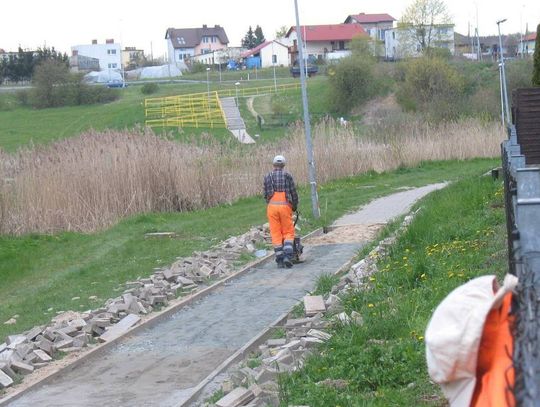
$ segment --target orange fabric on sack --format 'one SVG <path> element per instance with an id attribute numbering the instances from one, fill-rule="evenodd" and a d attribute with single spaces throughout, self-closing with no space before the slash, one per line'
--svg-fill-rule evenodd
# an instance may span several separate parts
<path id="1" fill-rule="evenodd" d="M 477 380 L 471 404 L 475 407 L 514 407 L 516 403 L 511 390 L 515 380 L 512 361 L 513 345 L 513 338 L 511 332 L 511 327 L 514 322 L 514 317 L 509 314 L 512 296 L 512 292 L 504 296 L 501 308 L 491 310 L 486 319 L 479 349 L 477 367 Z"/>
<path id="2" fill-rule="evenodd" d="M 288 240 L 293 241 L 295 236 L 295 231 L 292 216 L 292 206 L 287 201 L 285 192 L 275 192 L 267 206 L 267 216 L 269 221 L 270 231 L 273 246 L 276 247 L 283 245 L 283 240 Z"/>

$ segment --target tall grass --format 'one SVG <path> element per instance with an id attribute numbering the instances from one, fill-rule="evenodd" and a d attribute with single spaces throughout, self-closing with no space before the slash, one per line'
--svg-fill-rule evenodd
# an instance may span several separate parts
<path id="1" fill-rule="evenodd" d="M 150 130 L 91 132 L 44 147 L 24 148 L 14 154 L 0 153 L 0 234 L 22 234 L 32 232 L 49 233 L 64 230 L 89 232 L 107 227 L 124 217 L 137 213 L 192 210 L 231 202 L 239 198 L 261 193 L 262 176 L 270 169 L 271 158 L 277 153 L 284 153 L 289 161 L 288 169 L 296 177 L 298 184 L 305 184 L 308 180 L 303 126 L 298 125 L 290 130 L 289 137 L 273 145 L 251 146 L 226 145 L 207 139 L 197 143 L 181 143 L 157 137 Z M 318 181 L 323 182 L 372 170 L 380 172 L 417 164 L 424 160 L 464 159 L 497 156 L 503 133 L 498 125 L 471 120 L 433 125 L 413 119 L 397 124 L 379 124 L 367 134 L 359 135 L 354 129 L 340 126 L 330 119 L 314 125 L 313 134 Z"/>

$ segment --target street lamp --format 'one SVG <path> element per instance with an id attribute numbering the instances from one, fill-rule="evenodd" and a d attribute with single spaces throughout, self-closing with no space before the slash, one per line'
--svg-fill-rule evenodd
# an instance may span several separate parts
<path id="1" fill-rule="evenodd" d="M 239 90 L 240 82 L 236 82 L 235 84 L 236 90 L 236 103 L 237 107 L 239 106 L 238 99 L 238 94 Z"/>
<path id="2" fill-rule="evenodd" d="M 306 82 L 306 76 L 303 43 L 304 42 L 300 31 L 300 26 L 297 0 L 294 0 L 296 20 L 296 30 L 298 42 L 299 57 L 301 86 L 303 106 L 306 144 L 308 163 L 309 180 L 311 188 L 312 211 L 314 218 L 318 219 L 320 216 L 320 212 L 317 192 L 316 175 L 311 134 L 311 129 L 308 104 Z"/>
<path id="3" fill-rule="evenodd" d="M 210 68 L 208 67 L 206 68 L 207 84 L 207 89 L 208 99 L 210 99 L 210 91 L 209 78 L 209 74 Z"/>
<path id="4" fill-rule="evenodd" d="M 509 105 L 508 100 L 507 87 L 505 71 L 505 65 L 503 52 L 501 32 L 500 29 L 500 24 L 504 23 L 508 19 L 503 19 L 496 22 L 498 27 L 499 45 L 499 49 L 501 69 L 502 91 L 503 91 L 506 113 L 506 120 L 509 125 L 511 121 L 510 116 Z"/>

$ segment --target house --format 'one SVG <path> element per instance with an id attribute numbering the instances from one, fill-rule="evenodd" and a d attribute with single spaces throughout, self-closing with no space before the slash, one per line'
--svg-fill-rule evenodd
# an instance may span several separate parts
<path id="1" fill-rule="evenodd" d="M 100 71 L 100 66 L 99 59 L 82 55 L 79 55 L 77 50 L 72 50 L 72 54 L 69 60 L 69 64 L 71 71 L 76 72 L 81 72 Z"/>
<path id="2" fill-rule="evenodd" d="M 422 55 L 422 45 L 418 40 L 418 33 L 424 30 L 430 32 L 430 47 L 435 48 L 447 48 L 453 56 L 455 52 L 454 35 L 454 29 L 452 24 L 437 24 L 437 25 L 421 27 L 404 25 L 385 31 L 385 58 L 389 60 L 393 60 L 411 57 L 417 57 Z"/>
<path id="3" fill-rule="evenodd" d="M 223 27 L 217 25 L 210 27 L 204 25 L 199 28 L 183 28 L 179 29 L 173 28 L 168 28 L 165 37 L 167 41 L 169 63 L 173 64 L 179 61 L 187 60 L 199 55 L 209 54 L 213 52 L 226 49 L 229 41 Z"/>
<path id="4" fill-rule="evenodd" d="M 534 54 L 537 35 L 536 31 L 535 33 L 531 33 L 524 36 L 522 42 L 522 53 L 525 55 L 530 55 Z"/>
<path id="5" fill-rule="evenodd" d="M 323 60 L 340 58 L 345 56 L 350 55 L 350 45 L 353 38 L 363 36 L 368 37 L 366 32 L 359 24 L 336 24 L 332 25 L 315 25 L 301 26 L 300 29 L 304 43 L 306 58 Z M 288 41 L 291 64 L 294 64 L 298 57 L 298 52 L 296 26 L 290 28 L 285 37 Z"/>
<path id="6" fill-rule="evenodd" d="M 368 34 L 373 40 L 384 41 L 386 31 L 393 28 L 393 24 L 396 19 L 386 13 L 376 14 L 367 14 L 362 12 L 356 15 L 349 15 L 344 22 L 346 24 L 359 24 Z"/>
<path id="7" fill-rule="evenodd" d="M 244 52 L 240 55 L 244 60 L 248 60 L 252 62 L 247 64 L 248 68 L 254 66 L 261 68 L 276 66 L 287 66 L 289 62 L 289 50 L 287 46 L 275 40 L 273 41 L 267 41 L 250 50 Z"/>
<path id="8" fill-rule="evenodd" d="M 76 56 L 79 60 L 82 56 L 99 60 L 99 70 L 116 69 L 120 70 L 122 68 L 121 45 L 114 42 L 114 39 L 107 39 L 104 44 L 98 44 L 98 40 L 92 40 L 91 44 L 71 46 L 72 58 Z"/>
<path id="9" fill-rule="evenodd" d="M 127 68 L 137 68 L 144 59 L 145 57 L 144 50 L 133 47 L 126 47 L 121 51 L 122 59 L 122 65 Z"/>

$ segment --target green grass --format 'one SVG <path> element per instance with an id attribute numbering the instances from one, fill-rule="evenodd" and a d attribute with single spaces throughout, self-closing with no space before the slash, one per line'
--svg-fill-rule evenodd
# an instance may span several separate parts
<path id="1" fill-rule="evenodd" d="M 265 206 L 260 196 L 209 209 L 187 213 L 142 214 L 125 220 L 107 230 L 93 234 L 65 233 L 50 235 L 29 235 L 18 237 L 0 236 L 0 299 L 0 337 L 28 329 L 35 325 L 48 322 L 56 312 L 70 309 L 81 310 L 98 307 L 108 298 L 116 296 L 123 283 L 152 273 L 153 268 L 171 264 L 177 257 L 188 256 L 195 250 L 205 250 L 233 235 L 238 235 L 248 230 L 250 226 L 266 223 Z M 331 222 L 346 212 L 377 197 L 394 192 L 397 186 L 419 186 L 444 180 L 454 180 L 469 174 L 480 174 L 498 164 L 498 160 L 473 160 L 464 162 L 459 161 L 426 163 L 414 168 L 380 174 L 372 173 L 333 182 L 320 186 L 321 202 L 329 201 L 325 222 Z M 303 215 L 302 235 L 322 225 L 323 219 L 315 220 L 311 217 L 309 190 L 303 187 L 300 191 L 300 209 Z M 174 239 L 144 239 L 144 233 L 156 231 L 174 232 L 179 236 Z M 15 314 L 20 315 L 16 325 L 2 325 Z M 99 301 L 90 301 L 89 296 L 98 296 Z M 72 297 L 81 297 L 79 301 L 71 301 Z"/>
<path id="2" fill-rule="evenodd" d="M 146 96 L 141 93 L 141 86 L 135 85 L 119 90 L 121 96 L 118 101 L 106 104 L 40 109 L 34 109 L 27 107 L 20 107 L 15 101 L 14 95 L 10 93 L 0 93 L 0 147 L 8 151 L 15 151 L 18 147 L 32 144 L 43 144 L 77 135 L 89 129 L 101 130 L 110 129 L 128 129 L 144 125 L 144 111 L 143 104 Z M 159 92 L 148 97 L 158 97 L 201 92 L 207 92 L 207 82 L 185 82 L 159 84 Z M 155 128 L 156 133 L 162 133 L 170 135 L 178 139 L 187 139 L 205 133 L 209 133 L 220 139 L 227 140 L 233 137 L 226 129 L 188 128 L 178 130 L 173 128 Z M 273 85 L 273 80 L 247 80 L 241 83 L 241 88 L 249 88 Z M 234 82 L 214 82 L 211 77 L 210 90 L 235 89 Z M 251 117 L 250 130 L 256 128 L 256 121 L 247 111 L 243 111 L 243 117 Z M 271 139 L 280 134 L 273 129 L 269 129 L 268 133 Z M 293 82 L 292 78 L 281 78 L 278 83 L 281 84 Z M 296 97 L 300 101 L 300 91 L 295 91 Z"/>
<path id="3" fill-rule="evenodd" d="M 370 289 L 344 297 L 343 302 L 346 312 L 357 311 L 364 317 L 363 326 L 336 326 L 333 338 L 320 349 L 320 354 L 309 359 L 302 371 L 280 378 L 283 405 L 340 406 L 384 406 L 447 405 L 437 386 L 431 383 L 427 374 L 424 352 L 423 334 L 433 310 L 452 289 L 474 277 L 487 274 L 502 275 L 506 269 L 505 221 L 500 181 L 494 181 L 489 177 L 471 176 L 429 196 L 418 204 L 422 209 L 408 229 L 392 248 L 389 255 L 378 263 L 380 271 L 372 277 Z M 346 389 L 340 390 L 315 384 L 328 378 L 348 381 Z"/>

